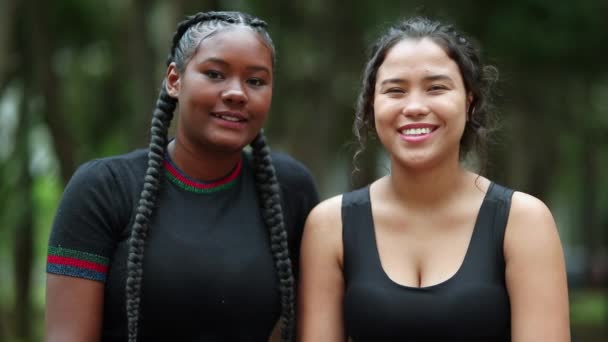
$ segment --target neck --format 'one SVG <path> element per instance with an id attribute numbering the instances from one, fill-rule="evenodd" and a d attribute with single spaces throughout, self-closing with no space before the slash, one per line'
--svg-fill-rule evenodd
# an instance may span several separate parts
<path id="1" fill-rule="evenodd" d="M 184 173 L 193 178 L 203 181 L 210 181 L 222 178 L 232 171 L 242 157 L 241 151 L 237 151 L 233 153 L 218 153 L 211 151 L 206 151 L 200 148 L 195 148 L 184 143 L 176 137 L 168 146 L 168 152 L 172 160 Z"/>
<path id="2" fill-rule="evenodd" d="M 441 207 L 450 202 L 452 198 L 462 192 L 470 181 L 474 181 L 476 175 L 464 169 L 457 160 L 446 160 L 441 164 L 428 168 L 421 169 L 408 167 L 393 160 L 391 164 L 391 174 L 386 177 L 387 189 L 395 200 L 411 208 L 420 208 L 431 209 Z"/>

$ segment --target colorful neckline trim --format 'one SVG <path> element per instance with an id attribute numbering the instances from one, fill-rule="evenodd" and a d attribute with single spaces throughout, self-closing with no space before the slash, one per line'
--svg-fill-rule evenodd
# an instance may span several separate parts
<path id="1" fill-rule="evenodd" d="M 171 182 L 184 190 L 191 192 L 202 194 L 207 194 L 216 192 L 230 188 L 236 183 L 237 179 L 241 172 L 242 166 L 242 158 L 238 163 L 236 167 L 229 174 L 223 178 L 212 182 L 202 182 L 191 178 L 187 176 L 172 163 L 167 157 L 164 162 L 164 166 L 166 171 L 165 173 L 167 177 Z"/>

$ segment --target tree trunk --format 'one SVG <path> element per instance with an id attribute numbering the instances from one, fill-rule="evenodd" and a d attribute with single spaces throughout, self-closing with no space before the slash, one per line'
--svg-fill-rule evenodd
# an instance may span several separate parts
<path id="1" fill-rule="evenodd" d="M 15 34 L 15 29 L 18 6 L 18 1 L 14 0 L 2 0 L 0 3 L 0 96 L 1 98 L 6 88 L 16 73 L 17 68 L 16 64 L 19 59 L 14 56 L 18 53 L 14 48 Z M 5 302 L 0 302 L 0 340 L 5 342 L 9 337 L 9 329 L 11 325 L 9 321 L 8 308 L 4 306 Z M 8 196 L 9 194 L 2 189 L 0 195 Z"/>
<path id="2" fill-rule="evenodd" d="M 14 43 L 15 21 L 18 4 L 16 0 L 2 0 L 0 3 L 0 93 L 1 95 L 7 83 L 10 78 L 9 75 L 14 73 L 15 65 L 18 59 L 15 56 Z"/>
<path id="3" fill-rule="evenodd" d="M 33 217 L 32 180 L 29 170 L 29 163 L 30 157 L 28 139 L 28 134 L 30 130 L 30 123 L 27 105 L 27 87 L 24 87 L 24 94 L 21 106 L 20 121 L 18 129 L 15 156 L 21 166 L 17 196 L 21 197 L 18 218 L 15 231 L 14 253 L 15 287 L 15 335 L 21 341 L 31 341 L 32 322 L 31 289 L 31 271 L 33 263 Z"/>
<path id="4" fill-rule="evenodd" d="M 34 70 L 33 77 L 35 77 L 34 84 L 39 84 L 40 89 L 31 89 L 35 92 L 41 92 L 44 102 L 44 108 L 42 109 L 43 119 L 46 123 L 50 131 L 57 158 L 59 162 L 61 175 L 64 185 L 69 180 L 76 166 L 75 155 L 75 144 L 71 135 L 64 125 L 66 121 L 60 108 L 62 87 L 60 78 L 54 72 L 51 64 L 56 51 L 56 43 L 47 13 L 51 12 L 49 6 L 49 2 L 43 1 L 39 2 L 32 0 L 28 2 L 27 17 L 28 23 L 27 27 L 29 35 L 25 43 L 28 47 L 29 61 L 33 64 L 23 63 L 27 65 L 33 65 Z M 32 94 L 26 93 L 26 97 Z"/>
<path id="5" fill-rule="evenodd" d="M 128 33 L 128 38 L 124 43 L 128 44 L 127 48 L 128 54 L 128 71 L 133 81 L 133 87 L 132 91 L 134 102 L 133 106 L 134 112 L 130 114 L 131 119 L 129 124 L 132 128 L 130 131 L 135 133 L 130 136 L 129 146 L 141 147 L 148 144 L 149 136 L 149 129 L 141 129 L 145 127 L 149 127 L 152 113 L 159 88 L 160 83 L 157 79 L 161 79 L 162 75 L 155 75 L 155 71 L 156 55 L 153 48 L 150 43 L 149 33 L 147 22 L 148 19 L 146 10 L 149 5 L 147 0 L 136 0 L 131 2 L 131 6 L 127 20 Z"/>

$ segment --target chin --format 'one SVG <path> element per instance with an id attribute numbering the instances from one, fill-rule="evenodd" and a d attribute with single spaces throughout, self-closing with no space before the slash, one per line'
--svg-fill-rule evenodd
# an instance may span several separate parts
<path id="1" fill-rule="evenodd" d="M 249 144 L 248 143 L 243 141 L 238 141 L 240 142 L 228 142 L 215 145 L 217 149 L 223 151 L 221 152 L 230 153 L 240 153 L 243 149 L 245 147 Z"/>
<path id="2" fill-rule="evenodd" d="M 199 148 L 210 152 L 216 154 L 229 154 L 240 153 L 244 147 L 249 144 L 245 140 L 241 138 L 237 139 L 231 138 L 226 138 L 214 137 L 210 139 L 206 139 L 203 141 L 199 141 Z"/>
<path id="3" fill-rule="evenodd" d="M 396 156 L 393 158 L 393 162 L 398 164 L 405 168 L 410 169 L 427 169 L 431 167 L 436 164 L 434 159 L 427 155 L 410 155 L 406 156 Z"/>

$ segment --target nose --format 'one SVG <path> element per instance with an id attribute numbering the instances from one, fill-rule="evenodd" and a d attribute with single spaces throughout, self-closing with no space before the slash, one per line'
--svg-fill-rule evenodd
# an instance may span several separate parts
<path id="1" fill-rule="evenodd" d="M 238 80 L 229 83 L 228 88 L 224 89 L 221 95 L 222 100 L 226 103 L 234 105 L 243 105 L 248 102 L 248 98 L 241 84 Z"/>
<path id="2" fill-rule="evenodd" d="M 430 109 L 426 103 L 424 95 L 420 94 L 417 92 L 412 92 L 407 96 L 406 101 L 403 108 L 402 113 L 406 116 L 414 117 L 426 115 L 430 113 Z"/>

